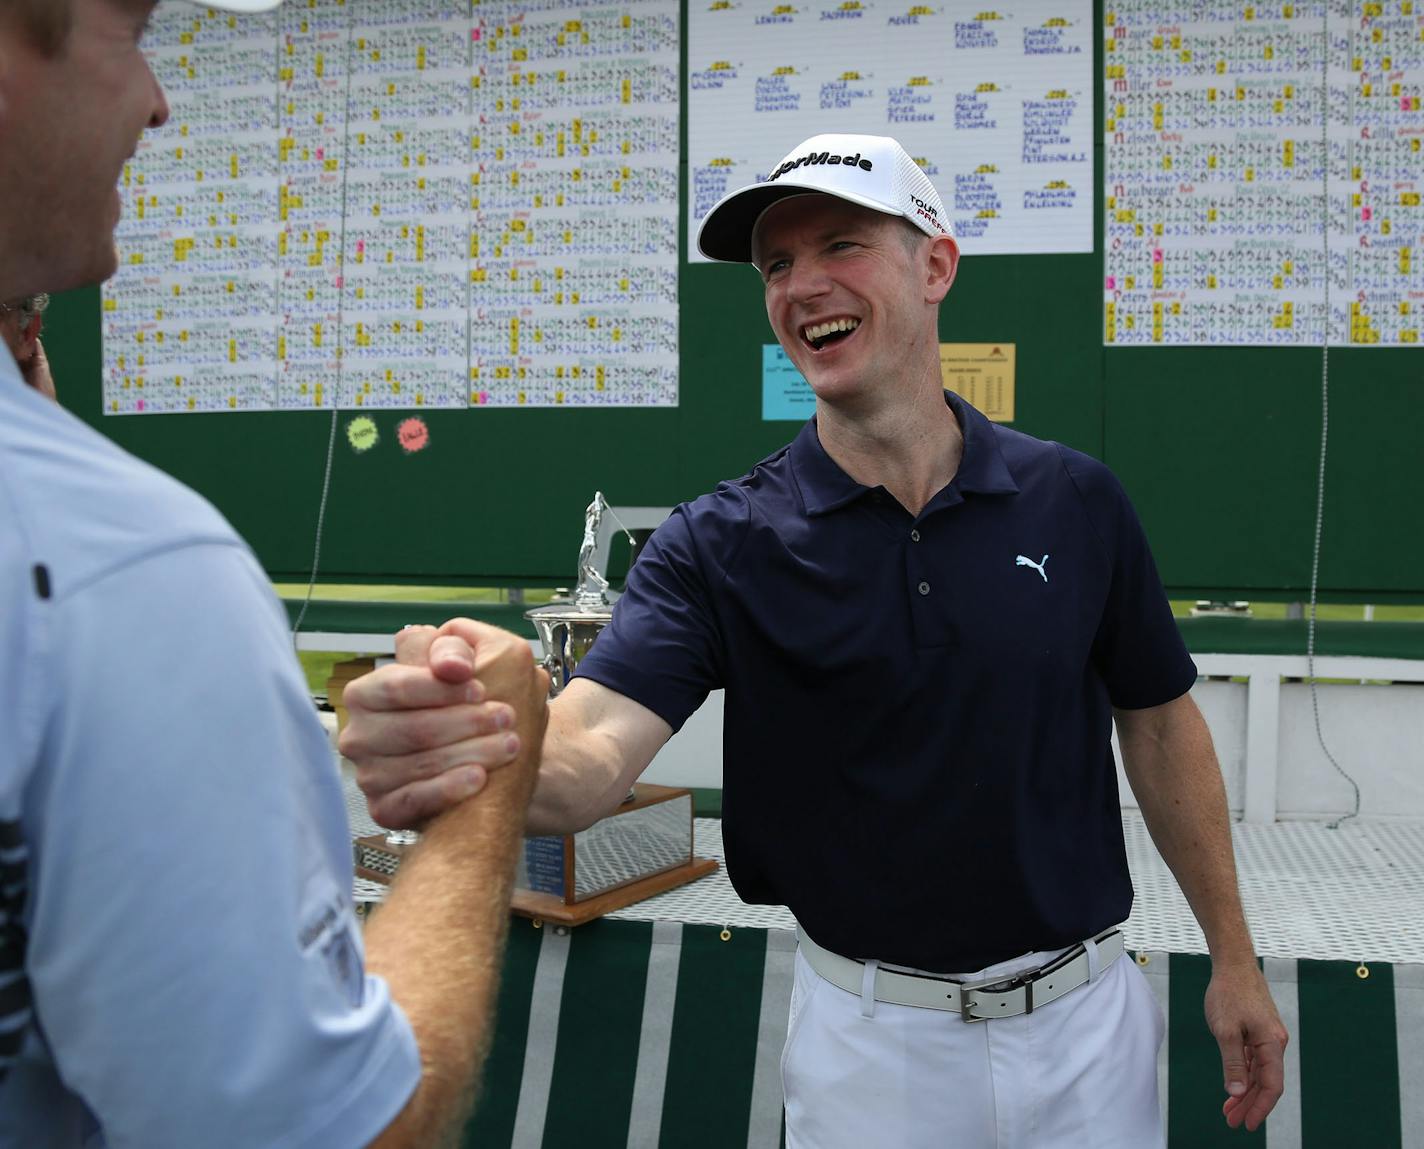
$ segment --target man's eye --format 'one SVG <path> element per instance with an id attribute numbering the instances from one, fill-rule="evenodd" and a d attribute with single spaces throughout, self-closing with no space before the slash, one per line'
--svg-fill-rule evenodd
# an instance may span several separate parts
<path id="1" fill-rule="evenodd" d="M 855 246 L 852 241 L 835 241 L 829 247 L 833 251 L 847 250 Z"/>
<path id="2" fill-rule="evenodd" d="M 768 278 L 784 270 L 789 267 L 789 261 L 784 259 L 778 259 L 770 262 L 767 266 L 765 273 Z"/>

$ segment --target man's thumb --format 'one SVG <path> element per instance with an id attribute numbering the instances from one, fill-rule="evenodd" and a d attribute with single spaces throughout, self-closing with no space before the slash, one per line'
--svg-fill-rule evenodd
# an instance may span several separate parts
<path id="1" fill-rule="evenodd" d="M 1239 1096 L 1245 1093 L 1247 1088 L 1247 1068 L 1244 1053 L 1244 1046 L 1238 1036 L 1225 1041 L 1219 1041 L 1223 1064 L 1225 1089 L 1230 1096 Z"/>

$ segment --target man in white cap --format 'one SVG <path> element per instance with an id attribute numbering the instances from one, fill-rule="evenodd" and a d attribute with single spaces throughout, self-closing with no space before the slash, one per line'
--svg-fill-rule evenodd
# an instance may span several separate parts
<path id="1" fill-rule="evenodd" d="M 1188 693 L 1197 674 L 1174 623 L 1141 528 L 1120 485 L 1099 461 L 996 425 L 941 386 L 937 311 L 954 281 L 959 255 L 934 186 L 894 139 L 824 134 L 799 145 L 762 182 L 727 195 L 704 219 L 698 245 L 711 258 L 752 263 L 761 274 L 771 328 L 816 395 L 816 414 L 790 445 L 712 493 L 678 508 L 645 546 L 608 626 L 553 705 L 528 827 L 535 833 L 570 832 L 604 815 L 710 690 L 725 686 L 723 830 L 729 876 L 745 901 L 789 905 L 801 929 L 784 1069 L 787 1145 L 802 1147 L 1144 1147 L 1163 1144 L 1156 1073 L 1162 1013 L 1117 930 L 1132 904 L 1110 739 L 1115 716 L 1128 772 L 1149 827 L 1202 924 L 1215 963 L 1205 1009 L 1223 1056 L 1226 1123 L 1257 1128 L 1281 1094 L 1284 1031 L 1258 967 L 1238 897 L 1223 787 L 1208 732 Z M 457 620 L 398 643 L 399 662 L 347 688 L 352 720 L 344 740 L 378 820 L 397 825 L 442 808 L 431 771 L 473 761 L 498 766 L 460 735 L 469 718 L 437 710 L 442 690 L 467 675 L 469 624 Z"/>
<path id="2" fill-rule="evenodd" d="M 510 889 L 549 687 L 524 641 L 493 631 L 481 636 L 480 685 L 450 688 L 513 765 L 485 787 L 492 802 L 467 804 L 436 821 L 363 937 L 353 908 L 351 839 L 338 773 L 291 647 L 283 612 L 255 559 L 216 511 L 194 494 L 115 446 L 25 383 L 9 351 L 0 349 L 0 895 L 0 1145 L 9 1149 L 256 1149 L 260 1147 L 434 1146 L 459 1127 L 488 1041 Z M 0 300 L 97 282 L 115 271 L 116 183 L 143 130 L 164 123 L 169 109 L 139 45 L 153 0 L 8 0 L 0 8 L 0 237 Z M 206 0 L 235 12 L 271 9 L 278 0 Z M 473 791 L 468 770 L 450 775 L 451 793 Z"/>

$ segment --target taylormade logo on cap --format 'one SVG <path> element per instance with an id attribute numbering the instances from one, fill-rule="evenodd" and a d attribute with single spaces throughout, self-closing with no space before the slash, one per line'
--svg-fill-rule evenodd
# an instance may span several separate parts
<path id="1" fill-rule="evenodd" d="M 833 196 L 869 209 L 905 219 L 932 237 L 952 234 L 938 193 L 929 177 L 895 139 L 883 136 L 825 133 L 806 140 L 781 160 L 765 181 L 739 189 L 722 198 L 705 217 L 698 234 L 698 248 L 710 258 L 736 262 L 751 262 L 751 236 L 759 218 L 771 205 L 789 196 L 817 193 Z"/>
<path id="2" fill-rule="evenodd" d="M 818 153 L 811 152 L 796 159 L 783 162 L 768 178 L 768 182 L 776 180 L 789 171 L 806 164 L 815 165 L 819 164 L 840 165 L 858 167 L 868 172 L 873 170 L 873 163 L 868 159 L 863 159 L 858 152 L 852 156 L 843 157 L 839 155 L 832 155 L 828 150 Z"/>

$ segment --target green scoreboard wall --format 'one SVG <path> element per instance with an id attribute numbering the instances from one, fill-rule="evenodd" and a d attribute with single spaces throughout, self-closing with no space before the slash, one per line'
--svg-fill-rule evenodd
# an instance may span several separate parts
<path id="1" fill-rule="evenodd" d="M 1181 596 L 1300 597 L 1310 585 L 1322 416 L 1320 349 L 1103 347 L 1101 138 L 1094 254 L 968 257 L 941 314 L 942 340 L 1017 344 L 1016 429 L 1071 445 L 1105 460 L 1122 479 L 1143 518 L 1168 589 Z M 327 581 L 401 581 L 533 586 L 572 579 L 584 508 L 597 488 L 615 505 L 671 506 L 742 472 L 795 435 L 798 425 L 761 418 L 761 347 L 773 339 L 762 307 L 759 277 L 747 267 L 683 263 L 680 278 L 680 402 L 676 408 L 421 410 L 431 435 L 427 449 L 407 456 L 396 444 L 395 425 L 411 412 L 372 411 L 381 446 L 358 455 L 345 443 L 344 426 L 355 413 L 341 411 L 321 547 L 321 577 Z M 100 299 L 96 288 L 60 296 L 47 316 L 46 339 L 63 402 L 105 434 L 203 493 L 225 513 L 276 579 L 305 579 L 310 571 L 331 422 L 329 411 L 101 417 Z M 1365 601 L 1424 598 L 1424 536 L 1417 513 L 1424 491 L 1424 357 L 1412 349 L 1334 349 L 1329 356 L 1329 451 L 1320 586 L 1325 596 Z M 768 156 L 796 141 L 767 139 Z"/>

